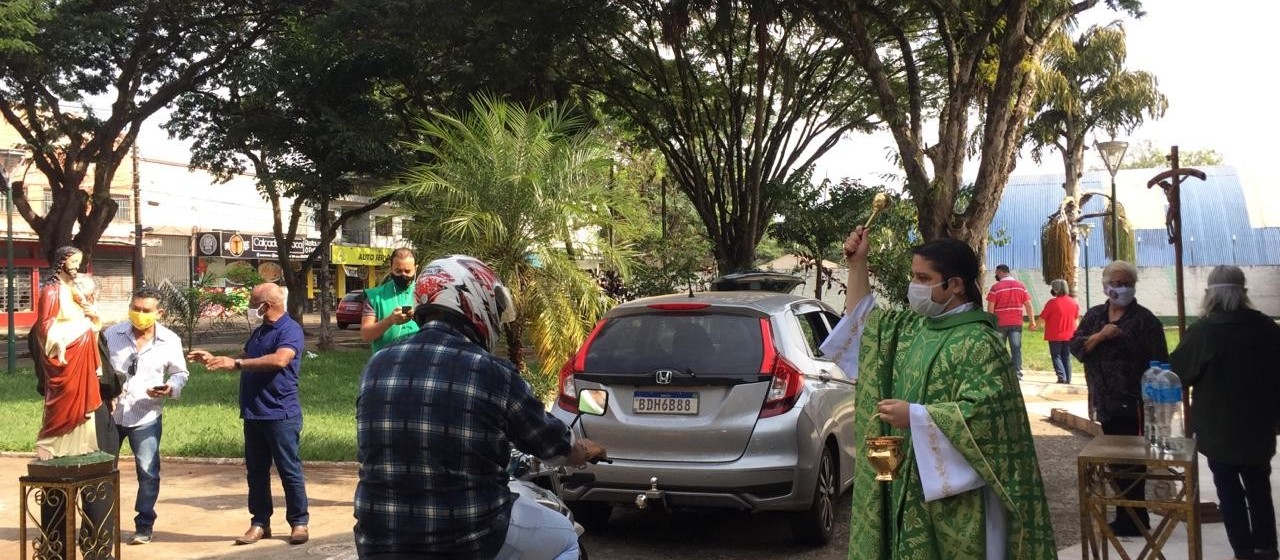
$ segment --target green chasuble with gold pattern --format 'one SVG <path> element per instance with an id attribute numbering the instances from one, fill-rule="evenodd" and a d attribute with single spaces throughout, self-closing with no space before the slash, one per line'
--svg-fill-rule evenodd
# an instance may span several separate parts
<path id="1" fill-rule="evenodd" d="M 1051 521 L 1025 407 L 1016 376 L 991 314 L 973 310 L 931 319 L 910 311 L 875 310 L 870 313 L 861 341 L 856 403 L 858 430 L 849 554 L 849 559 L 900 560 L 982 560 L 987 558 L 984 488 L 977 488 L 926 503 L 909 429 L 896 429 L 874 417 L 877 402 L 889 397 L 923 405 L 936 425 L 1007 509 L 1005 556 L 1012 560 L 1056 559 Z M 867 463 L 865 436 L 904 435 L 903 460 L 894 483 L 874 481 L 874 469 Z"/>

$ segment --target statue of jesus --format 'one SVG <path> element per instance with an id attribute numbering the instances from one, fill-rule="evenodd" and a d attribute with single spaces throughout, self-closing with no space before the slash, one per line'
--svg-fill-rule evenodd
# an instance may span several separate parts
<path id="1" fill-rule="evenodd" d="M 30 334 L 40 390 L 45 400 L 43 422 L 35 445 L 39 460 L 90 453 L 99 449 L 92 414 L 102 404 L 98 384 L 101 367 L 97 343 L 97 332 L 102 327 L 90 294 L 85 292 L 75 283 L 83 257 L 81 250 L 66 245 L 55 251 L 52 267 L 54 274 L 41 285 L 37 319 Z"/>

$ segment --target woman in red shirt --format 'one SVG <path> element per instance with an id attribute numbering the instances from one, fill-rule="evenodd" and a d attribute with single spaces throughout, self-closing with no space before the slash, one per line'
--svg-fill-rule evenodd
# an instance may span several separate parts
<path id="1" fill-rule="evenodd" d="M 1069 343 L 1076 329 L 1077 320 L 1079 316 L 1079 306 L 1075 299 L 1068 294 L 1068 285 L 1064 279 L 1055 279 L 1050 284 L 1052 298 L 1046 303 L 1040 317 L 1044 326 L 1044 338 L 1048 343 L 1051 357 L 1058 383 L 1071 383 L 1071 355 L 1069 351 Z"/>

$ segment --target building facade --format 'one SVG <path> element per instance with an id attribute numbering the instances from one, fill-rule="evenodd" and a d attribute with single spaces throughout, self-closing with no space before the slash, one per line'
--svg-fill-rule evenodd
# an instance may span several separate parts
<path id="1" fill-rule="evenodd" d="M 253 174 L 239 174 L 222 181 L 203 169 L 190 169 L 187 163 L 148 157 L 145 145 L 138 148 L 139 157 L 124 160 L 113 178 L 110 196 L 119 204 L 116 216 L 100 240 L 86 269 L 104 284 L 99 306 L 105 321 L 124 320 L 134 281 L 133 266 L 135 257 L 142 260 L 143 280 L 149 283 L 169 282 L 183 286 L 208 275 L 216 286 L 225 287 L 227 272 L 250 266 L 267 281 L 280 281 L 283 270 L 276 257 L 272 207 L 263 199 Z M 336 294 L 373 285 L 385 277 L 387 257 L 394 248 L 408 245 L 401 237 L 405 221 L 393 208 L 384 207 L 343 225 L 327 256 Z M 15 327 L 26 330 L 34 323 L 39 283 L 49 266 L 39 247 L 38 236 L 15 211 L 13 218 L 14 260 L 14 275 Z M 314 212 L 305 208 L 290 255 L 290 266 L 297 267 L 320 242 Z M 25 187 L 36 213 L 46 212 L 52 200 L 45 176 L 33 169 L 25 174 Z M 21 139 L 9 127 L 0 127 L 0 145 L 20 145 Z M 368 199 L 357 196 L 334 204 L 337 209 L 363 205 Z M 308 279 L 308 299 L 314 299 L 319 291 L 314 270 Z M 7 309 L 5 278 L 0 275 L 0 310 Z M 7 314 L 0 312 L 0 328 L 7 324 Z M 285 211 L 293 201 L 285 198 L 280 202 Z M 140 244 L 135 238 L 134 231 L 144 231 Z M 14 178 L 22 181 L 24 173 L 20 168 Z M 0 205 L 6 203 L 0 191 Z"/>

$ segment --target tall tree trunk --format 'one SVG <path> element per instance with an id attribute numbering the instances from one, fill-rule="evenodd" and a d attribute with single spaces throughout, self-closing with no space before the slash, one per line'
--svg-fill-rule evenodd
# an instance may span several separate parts
<path id="1" fill-rule="evenodd" d="M 755 245 L 752 241 L 751 236 L 744 235 L 729 237 L 721 237 L 716 239 L 715 250 L 718 270 L 721 275 L 750 270 L 754 266 L 755 254 Z"/>
<path id="2" fill-rule="evenodd" d="M 1079 185 L 1082 174 L 1085 146 L 1083 130 L 1072 130 L 1063 155 L 1065 178 L 1063 185 L 1066 200 L 1062 206 L 1065 213 L 1064 217 L 1071 226 L 1071 245 L 1065 248 L 1069 255 L 1068 262 L 1076 263 L 1079 257 L 1079 246 L 1081 239 L 1076 226 L 1080 221 L 1081 214 Z M 1063 272 L 1070 293 L 1075 294 L 1079 278 L 1078 267 L 1072 266 Z M 1070 127 L 1075 123 L 1069 123 Z"/>
<path id="3" fill-rule="evenodd" d="M 330 327 L 330 314 L 329 310 L 332 303 L 331 296 L 332 292 L 328 257 L 329 251 L 323 250 L 320 254 L 320 261 L 318 273 L 318 280 L 321 286 L 319 301 L 320 323 L 320 330 L 318 334 L 318 347 L 322 350 L 330 350 L 334 348 Z M 321 232 L 328 232 L 330 223 L 329 200 L 324 200 L 320 206 L 320 228 Z"/>

